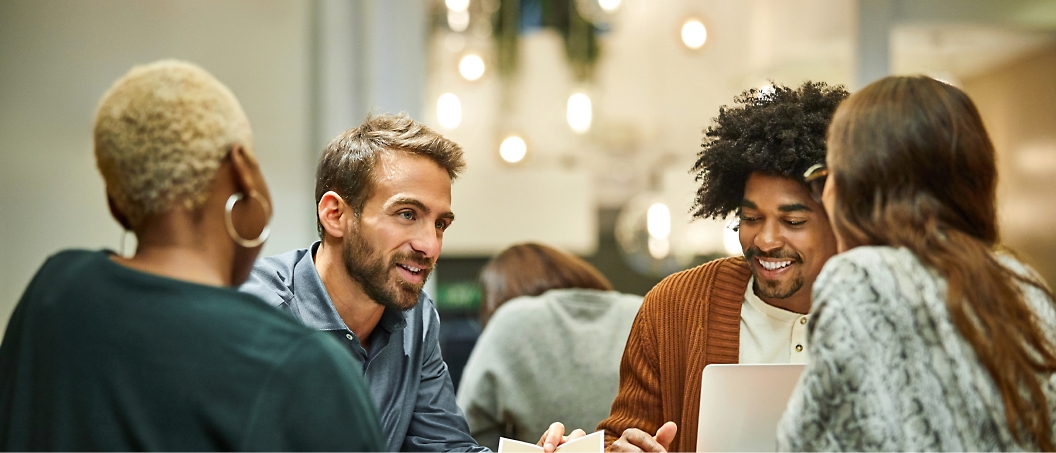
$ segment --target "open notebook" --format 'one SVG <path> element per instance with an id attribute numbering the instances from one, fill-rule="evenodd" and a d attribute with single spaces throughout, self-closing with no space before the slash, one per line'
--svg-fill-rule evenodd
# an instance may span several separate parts
<path id="1" fill-rule="evenodd" d="M 696 452 L 737 451 L 776 451 L 776 428 L 803 370 L 804 364 L 713 364 L 705 367 L 702 377 Z"/>

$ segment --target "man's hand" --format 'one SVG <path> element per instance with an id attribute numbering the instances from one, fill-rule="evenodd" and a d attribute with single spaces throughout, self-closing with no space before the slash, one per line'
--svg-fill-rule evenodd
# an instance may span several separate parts
<path id="1" fill-rule="evenodd" d="M 657 430 L 654 437 L 639 429 L 633 428 L 626 429 L 618 440 L 612 443 L 609 447 L 607 451 L 614 452 L 666 452 L 674 438 L 677 431 L 677 425 L 672 421 L 668 421 Z"/>
<path id="2" fill-rule="evenodd" d="M 586 435 L 583 429 L 575 429 L 567 436 L 564 435 L 565 426 L 559 422 L 555 422 L 550 425 L 547 431 L 543 433 L 538 442 L 537 446 L 543 447 L 544 453 L 553 453 L 557 447 L 566 442 Z"/>

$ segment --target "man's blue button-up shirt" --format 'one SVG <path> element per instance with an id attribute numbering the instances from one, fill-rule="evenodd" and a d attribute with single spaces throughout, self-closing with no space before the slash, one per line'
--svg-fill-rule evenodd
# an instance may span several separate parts
<path id="1" fill-rule="evenodd" d="M 322 282 L 314 263 L 314 255 L 320 244 L 317 240 L 309 249 L 301 249 L 258 260 L 249 279 L 240 289 L 290 313 L 307 326 L 330 333 L 346 347 L 360 364 L 381 417 L 380 422 L 390 451 L 489 451 L 477 444 L 471 436 L 463 414 L 456 404 L 451 378 L 439 349 L 439 318 L 432 300 L 423 291 L 415 308 L 402 312 L 387 307 L 372 335 L 369 350 L 364 349 L 356 336 L 345 324 L 337 312 Z"/>

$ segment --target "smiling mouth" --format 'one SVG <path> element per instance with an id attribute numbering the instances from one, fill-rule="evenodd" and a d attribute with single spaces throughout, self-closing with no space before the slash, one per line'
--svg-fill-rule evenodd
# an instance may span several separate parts
<path id="1" fill-rule="evenodd" d="M 773 261 L 766 261 L 759 259 L 755 260 L 765 269 L 769 271 L 773 271 L 777 270 L 782 269 L 792 264 L 793 260 Z"/>
<path id="2" fill-rule="evenodd" d="M 403 269 L 416 276 L 421 274 L 422 273 L 424 269 L 419 267 L 412 266 L 403 264 L 397 264 L 397 266 Z"/>

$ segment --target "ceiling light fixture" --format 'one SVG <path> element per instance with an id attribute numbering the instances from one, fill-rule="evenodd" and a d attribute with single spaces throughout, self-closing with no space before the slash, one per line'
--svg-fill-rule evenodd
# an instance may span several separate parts
<path id="1" fill-rule="evenodd" d="M 581 134 L 587 132 L 590 128 L 592 120 L 592 104 L 590 99 L 585 93 L 575 93 L 569 97 L 567 104 L 567 115 L 566 113 L 567 122 L 574 131 Z"/>
<path id="2" fill-rule="evenodd" d="M 462 57 L 459 64 L 459 71 L 463 78 L 470 81 L 478 80 L 485 73 L 485 64 L 483 60 L 479 55 L 470 53 Z"/>
<path id="3" fill-rule="evenodd" d="M 509 163 L 517 163 L 525 158 L 527 151 L 527 146 L 525 141 L 520 136 L 512 135 L 504 139 L 500 145 L 499 152 L 502 159 Z"/>
<path id="4" fill-rule="evenodd" d="M 696 18 L 688 18 L 683 24 L 681 28 L 681 37 L 684 44 L 689 48 L 695 50 L 700 49 L 705 43 L 707 39 L 707 32 L 706 28 L 701 20 Z"/>
<path id="5" fill-rule="evenodd" d="M 449 10 L 454 11 L 461 12 L 467 10 L 469 5 L 469 0 L 446 0 L 445 4 Z"/>
<path id="6" fill-rule="evenodd" d="M 444 127 L 448 129 L 452 129 L 456 128 L 460 125 L 462 118 L 462 112 L 460 100 L 454 93 L 445 93 L 438 98 L 437 103 L 437 118 L 439 123 Z"/>
<path id="7" fill-rule="evenodd" d="M 611 12 L 618 8 L 621 3 L 621 0 L 598 0 L 599 6 L 607 12 Z"/>
<path id="8" fill-rule="evenodd" d="M 658 202 L 651 205 L 647 211 L 647 231 L 650 236 L 662 239 L 666 239 L 670 236 L 671 230 L 671 216 L 670 209 L 663 203 Z"/>

